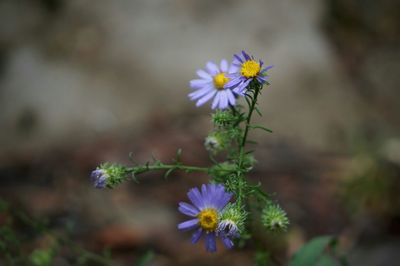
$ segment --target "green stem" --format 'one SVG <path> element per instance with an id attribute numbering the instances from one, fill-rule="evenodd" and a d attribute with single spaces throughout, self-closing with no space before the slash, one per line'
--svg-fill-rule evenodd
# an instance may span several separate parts
<path id="1" fill-rule="evenodd" d="M 249 106 L 249 111 L 248 115 L 246 119 L 245 129 L 242 140 L 240 144 L 239 157 L 239 168 L 241 169 L 242 167 L 244 155 L 244 150 L 246 143 L 248 134 L 250 127 L 251 118 L 254 110 L 257 103 L 257 99 L 259 92 L 261 88 L 259 84 L 258 83 L 255 87 L 254 96 L 253 100 Z"/>
<path id="2" fill-rule="evenodd" d="M 249 111 L 246 119 L 245 128 L 242 140 L 240 144 L 239 151 L 239 156 L 238 167 L 237 178 L 243 179 L 244 177 L 243 175 L 244 171 L 243 167 L 244 159 L 244 155 L 245 147 L 250 126 L 251 118 L 254 110 L 257 103 L 257 99 L 259 92 L 261 88 L 259 84 L 258 83 L 255 85 L 253 97 L 251 104 L 249 104 Z M 243 192 L 243 187 L 239 185 L 237 193 L 237 198 L 238 204 L 241 204 L 243 197 L 244 197 Z"/>
<path id="3" fill-rule="evenodd" d="M 128 172 L 132 172 L 136 174 L 136 175 L 150 171 L 155 170 L 155 171 L 160 170 L 171 170 L 169 169 L 178 170 L 182 170 L 189 173 L 190 172 L 208 172 L 210 168 L 202 167 L 190 166 L 179 164 L 157 164 L 155 165 L 147 165 L 128 168 L 127 169 Z"/>

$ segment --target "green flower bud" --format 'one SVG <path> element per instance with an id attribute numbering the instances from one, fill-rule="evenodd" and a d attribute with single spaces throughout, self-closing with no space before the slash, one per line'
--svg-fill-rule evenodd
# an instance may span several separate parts
<path id="1" fill-rule="evenodd" d="M 270 203 L 263 209 L 261 218 L 262 220 L 263 225 L 268 229 L 272 231 L 284 231 L 286 230 L 289 223 L 286 212 L 278 205 L 273 203 Z"/>
<path id="2" fill-rule="evenodd" d="M 223 127 L 233 124 L 237 119 L 233 113 L 229 110 L 217 110 L 212 116 L 212 120 L 215 125 Z"/>
<path id="3" fill-rule="evenodd" d="M 224 148 L 224 140 L 222 135 L 217 132 L 214 132 L 207 136 L 205 140 L 204 145 L 207 151 L 214 153 L 216 153 L 220 151 Z"/>

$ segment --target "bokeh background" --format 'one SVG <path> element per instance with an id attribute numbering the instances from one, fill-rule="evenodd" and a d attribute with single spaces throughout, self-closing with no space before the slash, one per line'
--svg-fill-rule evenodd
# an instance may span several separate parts
<path id="1" fill-rule="evenodd" d="M 52 230 L 63 231 L 69 224 L 71 239 L 85 248 L 98 253 L 109 247 L 118 263 L 128 265 L 149 249 L 156 253 L 152 265 L 251 265 L 253 246 L 250 242 L 242 250 L 226 251 L 222 248 L 216 255 L 205 254 L 201 245 L 191 246 L 188 234 L 176 231 L 176 224 L 184 218 L 177 213 L 177 203 L 185 198 L 187 189 L 207 181 L 206 176 L 177 173 L 164 180 L 161 173 L 144 175 L 138 184 L 128 182 L 111 191 L 94 189 L 88 178 L 90 171 L 103 161 L 131 164 L 128 154 L 132 152 L 134 161 L 144 163 L 153 156 L 164 161 L 172 160 L 177 148 L 182 148 L 184 162 L 199 165 L 209 165 L 208 155 L 202 148 L 203 139 L 211 128 L 209 105 L 197 109 L 188 99 L 188 82 L 208 60 L 231 59 L 232 54 L 244 49 L 276 67 L 270 71 L 271 85 L 263 91 L 259 106 L 264 115 L 256 120 L 274 130 L 273 134 L 254 132 L 251 136 L 259 142 L 255 156 L 259 162 L 250 178 L 261 181 L 266 191 L 271 192 L 287 211 L 292 224 L 287 233 L 275 237 L 261 231 L 260 239 L 278 262 L 285 266 L 288 259 L 303 243 L 314 236 L 330 234 L 339 236 L 340 247 L 347 256 L 351 265 L 397 265 L 400 258 L 400 102 L 400 22 L 398 1 L 318 0 L 243 1 L 133 0 L 0 0 L 0 197 L 33 217 L 45 218 Z M 48 245 L 48 240 L 36 236 L 26 243 L 26 252 Z M 54 265 L 71 265 L 68 258 L 57 257 Z"/>

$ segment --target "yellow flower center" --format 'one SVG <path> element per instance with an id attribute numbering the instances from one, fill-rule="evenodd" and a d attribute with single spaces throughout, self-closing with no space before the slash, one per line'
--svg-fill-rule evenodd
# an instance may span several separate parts
<path id="1" fill-rule="evenodd" d="M 198 214 L 199 223 L 200 227 L 207 231 L 215 231 L 217 227 L 218 223 L 218 215 L 216 210 L 212 208 L 207 208 L 203 210 Z"/>
<path id="2" fill-rule="evenodd" d="M 241 75 L 247 78 L 251 78 L 257 76 L 259 73 L 261 69 L 260 64 L 257 62 L 253 60 L 251 60 L 244 62 L 241 66 Z"/>
<path id="3" fill-rule="evenodd" d="M 223 89 L 224 85 L 229 81 L 229 78 L 225 76 L 225 73 L 220 73 L 216 75 L 215 75 L 213 79 L 214 84 L 217 89 L 219 90 Z"/>

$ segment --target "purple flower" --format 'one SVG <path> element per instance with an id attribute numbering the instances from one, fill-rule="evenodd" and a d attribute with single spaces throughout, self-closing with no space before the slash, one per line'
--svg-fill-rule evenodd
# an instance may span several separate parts
<path id="1" fill-rule="evenodd" d="M 205 242 L 206 250 L 212 252 L 216 252 L 216 239 L 219 220 L 219 216 L 232 197 L 232 193 L 226 192 L 224 186 L 220 184 L 208 184 L 206 185 L 202 184 L 201 191 L 197 188 L 192 188 L 187 194 L 192 204 L 181 202 L 179 204 L 179 211 L 188 216 L 192 217 L 192 219 L 178 224 L 178 230 L 195 230 L 192 236 L 192 243 L 195 244 L 200 239 L 203 234 L 205 235 Z M 227 248 L 231 248 L 233 244 L 228 235 L 223 234 L 219 234 Z"/>
<path id="2" fill-rule="evenodd" d="M 234 95 L 231 89 L 224 87 L 226 83 L 230 80 L 227 76 L 228 72 L 230 72 L 234 70 L 232 66 L 233 65 L 229 66 L 227 60 L 222 59 L 219 66 L 212 62 L 207 62 L 205 70 L 201 69 L 197 71 L 197 75 L 201 78 L 199 79 L 195 79 L 190 81 L 190 87 L 196 91 L 189 93 L 189 98 L 192 100 L 197 101 L 196 106 L 200 106 L 202 105 L 214 97 L 212 104 L 212 109 L 218 108 L 221 109 L 226 109 L 230 105 L 234 106 L 236 100 Z"/>
<path id="3" fill-rule="evenodd" d="M 106 172 L 102 169 L 97 169 L 93 171 L 92 171 L 90 176 L 93 184 L 96 188 L 101 188 L 101 189 L 106 187 L 107 180 L 108 176 Z"/>
<path id="4" fill-rule="evenodd" d="M 244 51 L 242 51 L 241 54 L 235 54 L 232 65 L 234 66 L 227 76 L 230 80 L 229 82 L 225 83 L 224 88 L 228 89 L 232 89 L 236 94 L 243 95 L 247 87 L 251 81 L 255 79 L 261 84 L 266 83 L 267 81 L 267 71 L 273 67 L 273 65 L 262 68 L 264 63 L 261 59 L 257 61 L 254 57 L 249 55 Z"/>

